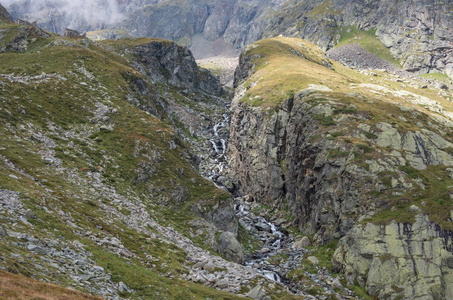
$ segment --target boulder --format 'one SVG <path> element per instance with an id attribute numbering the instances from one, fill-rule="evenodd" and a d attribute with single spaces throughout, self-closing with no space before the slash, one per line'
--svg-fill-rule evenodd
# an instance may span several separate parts
<path id="1" fill-rule="evenodd" d="M 203 267 L 204 270 L 210 272 L 214 272 L 215 270 L 215 265 L 210 261 L 206 263 Z"/>
<path id="2" fill-rule="evenodd" d="M 319 259 L 314 256 L 311 256 L 307 257 L 308 260 L 314 264 L 318 264 L 319 263 Z"/>
<path id="3" fill-rule="evenodd" d="M 231 180 L 225 176 L 219 176 L 217 180 L 217 182 L 223 186 L 229 190 L 227 191 L 234 192 L 235 187 Z"/>
<path id="4" fill-rule="evenodd" d="M 266 296 L 266 292 L 263 286 L 259 285 L 249 291 L 246 296 L 252 299 L 257 300 L 264 300 Z"/>
<path id="5" fill-rule="evenodd" d="M 219 252 L 227 259 L 242 264 L 244 260 L 244 255 L 242 246 L 237 240 L 233 233 L 225 231 L 220 235 L 219 240 Z"/>
<path id="6" fill-rule="evenodd" d="M 67 28 L 65 28 L 63 36 L 64 35 L 66 37 L 74 38 L 78 38 L 85 37 L 85 34 L 81 35 L 78 31 Z"/>
<path id="7" fill-rule="evenodd" d="M 296 249 L 301 249 L 307 247 L 311 245 L 310 239 L 308 237 L 304 236 L 304 237 L 294 242 L 291 246 L 291 248 Z"/>

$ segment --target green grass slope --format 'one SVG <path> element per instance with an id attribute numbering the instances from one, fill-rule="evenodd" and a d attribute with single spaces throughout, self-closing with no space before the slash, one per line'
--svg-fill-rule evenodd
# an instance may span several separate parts
<path id="1" fill-rule="evenodd" d="M 122 297 L 154 299 L 236 299 L 231 295 L 182 280 L 180 275 L 187 272 L 185 251 L 159 237 L 159 232 L 150 225 L 156 219 L 161 224 L 175 228 L 204 247 L 204 236 L 189 225 L 192 220 L 200 219 L 193 211 L 192 206 L 204 203 L 206 211 L 215 205 L 228 203 L 229 195 L 197 174 L 190 162 L 192 154 L 170 126 L 157 118 L 140 110 L 126 101 L 132 91 L 131 78 L 140 78 L 141 74 L 131 67 L 130 61 L 87 40 L 56 37 L 45 39 L 29 35 L 19 39 L 23 51 L 10 51 L 0 54 L 0 188 L 3 207 L 0 211 L 1 242 L 0 247 L 0 269 L 94 293 L 101 284 L 74 280 L 77 269 L 62 271 L 57 261 L 49 255 L 31 251 L 31 243 L 47 245 L 58 252 L 67 246 L 90 260 L 90 264 L 100 266 L 109 276 L 103 280 L 116 287 L 121 281 L 130 289 L 119 292 Z M 18 34 L 28 27 L 4 23 L 2 27 L 2 44 L 16 43 Z M 108 244 L 107 240 L 120 242 Z"/>

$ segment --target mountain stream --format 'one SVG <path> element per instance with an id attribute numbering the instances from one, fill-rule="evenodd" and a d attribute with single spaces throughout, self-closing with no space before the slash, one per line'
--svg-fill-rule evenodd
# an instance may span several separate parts
<path id="1" fill-rule="evenodd" d="M 285 285 L 292 293 L 305 296 L 314 299 L 328 299 L 332 296 L 336 295 L 338 299 L 346 299 L 343 295 L 347 295 L 353 299 L 358 299 L 351 290 L 344 288 L 337 278 L 332 277 L 326 268 L 318 266 L 317 259 L 309 249 L 296 245 L 295 237 L 286 233 L 273 223 L 258 214 L 261 205 L 246 196 L 234 198 L 234 206 L 239 223 L 260 246 L 259 249 L 245 255 L 244 264 L 254 269 L 265 277 L 280 285 Z M 226 154 L 228 141 L 225 132 L 229 125 L 230 118 L 228 114 L 223 114 L 222 119 L 213 126 L 210 141 L 212 148 L 212 165 L 204 175 L 212 181 L 219 187 L 229 191 L 225 184 L 228 167 Z M 305 259 L 314 262 L 310 270 L 302 270 L 305 281 L 297 280 L 290 280 L 287 276 L 290 271 L 301 268 L 301 263 Z M 319 293 L 316 297 L 306 293 L 306 290 L 316 288 Z M 341 295 L 336 292 L 342 290 Z M 224 134 L 219 134 L 222 129 Z"/>

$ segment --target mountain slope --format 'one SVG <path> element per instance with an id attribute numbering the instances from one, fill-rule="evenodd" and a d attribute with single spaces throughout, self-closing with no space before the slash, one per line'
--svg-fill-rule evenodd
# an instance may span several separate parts
<path id="1" fill-rule="evenodd" d="M 319 45 L 322 49 L 326 50 L 340 44 L 357 44 L 363 46 L 369 51 L 388 60 L 396 59 L 403 69 L 412 72 L 446 72 L 451 75 L 453 64 L 451 41 L 452 15 L 452 2 L 424 1 L 413 1 L 409 3 L 404 1 L 366 1 L 318 0 L 316 1 L 288 1 L 270 22 L 264 32 L 263 37 L 275 36 L 280 34 L 303 38 Z"/>
<path id="2" fill-rule="evenodd" d="M 279 37 L 254 43 L 242 52 L 235 79 L 236 92 L 232 107 L 229 159 L 231 177 L 236 179 L 241 194 L 248 195 L 257 201 L 271 206 L 276 218 L 284 218 L 318 243 L 324 244 L 341 239 L 332 261 L 337 271 L 342 271 L 350 285 L 357 281 L 373 296 L 384 299 L 397 296 L 408 299 L 424 296 L 428 299 L 448 297 L 452 291 L 450 270 L 452 225 L 450 213 L 452 206 L 451 176 L 453 169 L 451 103 L 451 93 L 443 92 L 432 86 L 422 90 L 423 81 L 405 80 L 384 72 L 370 74 L 356 72 L 328 59 L 321 50 L 311 43 L 299 39 Z M 429 253 L 419 249 L 432 249 Z"/>
<path id="3" fill-rule="evenodd" d="M 129 39 L 96 44 L 87 39 L 36 35 L 34 27 L 3 22 L 2 50 L 0 57 L 0 131 L 0 240 L 0 269 L 109 298 L 173 299 L 177 298 L 212 299 L 237 299 L 236 294 L 246 293 L 258 284 L 264 285 L 269 283 L 253 270 L 222 258 L 215 253 L 232 251 L 231 245 L 219 245 L 219 235 L 228 231 L 234 242 L 238 229 L 230 194 L 199 175 L 196 165 L 203 166 L 195 152 L 201 156 L 206 155 L 206 134 L 201 130 L 211 125 L 211 111 L 228 98 L 225 92 L 208 72 L 197 67 L 189 51 L 169 41 L 150 39 Z M 282 298 L 291 297 L 280 287 L 273 288 Z M 199 123 L 200 113 L 206 116 Z"/>

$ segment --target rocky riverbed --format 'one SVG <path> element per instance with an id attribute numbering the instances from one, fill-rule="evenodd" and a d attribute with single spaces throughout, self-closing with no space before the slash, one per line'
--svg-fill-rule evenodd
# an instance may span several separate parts
<path id="1" fill-rule="evenodd" d="M 325 267 L 320 266 L 320 261 L 316 256 L 316 249 L 311 247 L 311 243 L 308 237 L 297 237 L 280 228 L 273 223 L 268 221 L 259 213 L 255 214 L 253 211 L 259 212 L 261 205 L 253 200 L 249 197 L 240 197 L 235 199 L 235 209 L 241 225 L 260 245 L 256 250 L 246 254 L 244 264 L 254 269 L 258 273 L 275 282 L 275 284 L 285 286 L 291 293 L 302 296 L 309 299 L 329 299 L 334 296 L 338 299 L 359 298 L 354 296 L 354 292 L 344 287 L 338 277 L 334 277 Z"/>

